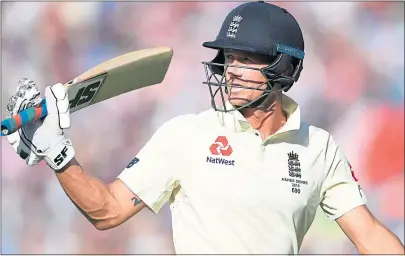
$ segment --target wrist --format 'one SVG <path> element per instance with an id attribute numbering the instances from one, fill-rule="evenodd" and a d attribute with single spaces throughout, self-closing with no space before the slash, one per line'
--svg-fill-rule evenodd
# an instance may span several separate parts
<path id="1" fill-rule="evenodd" d="M 61 174 L 65 172 L 68 169 L 73 166 L 80 166 L 80 165 L 77 161 L 75 157 L 73 157 L 68 163 L 59 169 L 58 170 L 54 170 L 57 174 Z"/>
<path id="2" fill-rule="evenodd" d="M 70 162 L 74 157 L 75 155 L 75 151 L 73 147 L 72 142 L 68 139 L 64 138 L 54 146 L 47 151 L 45 153 L 44 159 L 47 164 L 54 170 L 59 172 L 62 171 L 67 168 Z"/>

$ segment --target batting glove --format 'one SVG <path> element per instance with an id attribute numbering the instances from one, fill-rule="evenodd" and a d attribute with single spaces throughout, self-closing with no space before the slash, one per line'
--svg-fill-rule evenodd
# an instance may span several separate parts
<path id="1" fill-rule="evenodd" d="M 24 159 L 28 165 L 35 165 L 43 159 L 53 170 L 60 170 L 74 157 L 75 153 L 74 149 L 70 140 L 65 138 L 63 130 L 70 127 L 70 119 L 69 102 L 66 89 L 61 83 L 45 88 L 45 93 L 48 115 L 44 118 L 25 125 L 16 132 L 7 136 L 7 138 L 15 151 Z M 8 116 L 14 115 L 27 108 L 41 104 L 42 99 L 38 90 L 34 82 L 27 79 L 21 79 L 16 94 L 11 97 L 7 108 Z"/>

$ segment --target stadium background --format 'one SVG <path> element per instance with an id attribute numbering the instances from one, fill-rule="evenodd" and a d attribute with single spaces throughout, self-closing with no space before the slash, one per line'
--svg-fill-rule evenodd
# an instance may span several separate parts
<path id="1" fill-rule="evenodd" d="M 201 46 L 204 41 L 214 39 L 226 14 L 241 2 L 159 2 L 139 3 L 123 2 L 51 3 L 10 2 L 2 4 L 2 109 L 14 92 L 17 81 L 23 76 L 35 80 L 42 90 L 48 85 L 66 81 L 100 62 L 132 50 L 168 44 L 174 48 L 174 58 L 164 85 L 146 89 L 116 98 L 76 113 L 72 117 L 72 127 L 67 133 L 74 143 L 78 158 L 84 168 L 104 181 L 112 181 L 133 157 L 161 123 L 178 114 L 198 112 L 209 107 L 209 92 L 203 83 L 205 76 L 201 61 L 211 60 L 216 53 Z M 353 166 L 369 201 L 369 206 L 376 216 L 404 241 L 404 10 L 404 3 L 395 2 L 287 3 L 277 2 L 295 16 L 303 30 L 306 43 L 304 69 L 299 82 L 287 93 L 301 105 L 306 120 L 331 132 L 342 147 Z M 118 228 L 101 232 L 92 227 L 71 203 L 60 187 L 52 171 L 42 164 L 29 168 L 13 152 L 6 139 L 2 138 L 2 253 L 77 254 L 173 253 L 171 234 L 170 214 L 167 205 L 157 217 L 145 210 Z M 354 248 L 335 223 L 328 221 L 320 211 L 304 242 L 301 253 L 355 253 Z"/>

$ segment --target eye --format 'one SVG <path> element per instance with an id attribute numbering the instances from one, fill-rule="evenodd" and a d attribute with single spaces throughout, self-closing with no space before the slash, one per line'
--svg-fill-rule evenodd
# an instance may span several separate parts
<path id="1" fill-rule="evenodd" d="M 249 57 L 245 57 L 245 60 L 244 61 L 254 64 L 257 64 L 258 62 L 256 58 Z"/>
<path id="2" fill-rule="evenodd" d="M 230 54 L 225 54 L 225 59 L 230 60 L 228 59 L 233 59 L 233 56 Z"/>
<path id="3" fill-rule="evenodd" d="M 225 59 L 225 63 L 230 64 L 234 62 L 235 58 L 232 54 L 226 54 L 224 55 Z"/>
<path id="4" fill-rule="evenodd" d="M 254 59 L 249 57 L 242 57 L 242 56 L 237 58 L 238 60 L 239 61 L 243 63 L 255 63 Z M 225 55 L 225 60 L 228 62 L 233 62 L 235 60 L 235 56 L 234 56 L 231 54 L 225 54 L 224 57 Z"/>

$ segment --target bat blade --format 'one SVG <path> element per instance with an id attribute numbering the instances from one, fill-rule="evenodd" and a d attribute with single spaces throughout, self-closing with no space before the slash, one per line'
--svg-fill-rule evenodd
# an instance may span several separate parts
<path id="1" fill-rule="evenodd" d="M 122 94 L 148 86 L 161 83 L 166 75 L 173 53 L 171 47 L 157 47 L 129 53 L 109 60 L 87 71 L 65 85 L 68 87 L 69 100 L 72 112 L 88 106 Z"/>
<path id="2" fill-rule="evenodd" d="M 161 83 L 164 79 L 168 70 L 173 55 L 173 51 L 171 47 L 163 46 L 165 47 L 150 48 L 131 52 L 106 61 L 94 67 L 68 82 L 64 85 L 67 89 L 70 106 L 70 112 L 72 113 L 86 107 L 125 93 L 145 87 Z M 12 117 L 2 121 L 1 126 L 1 135 L 5 136 L 16 131 L 24 125 L 47 115 L 46 103 L 45 99 L 40 106 L 27 109 Z"/>

